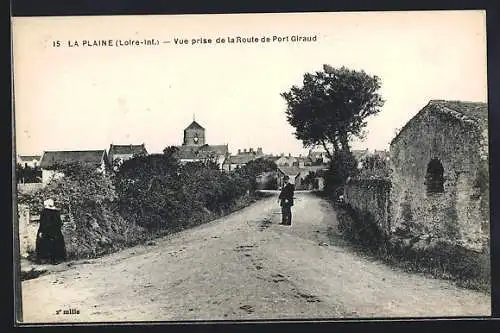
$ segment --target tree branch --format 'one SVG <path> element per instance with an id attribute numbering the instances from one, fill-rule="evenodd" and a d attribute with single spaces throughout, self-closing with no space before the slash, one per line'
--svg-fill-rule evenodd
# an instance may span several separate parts
<path id="1" fill-rule="evenodd" d="M 323 147 L 325 150 L 330 160 L 333 160 L 332 154 L 331 153 L 327 147 L 324 139 L 320 139 L 321 143 L 322 143 Z"/>

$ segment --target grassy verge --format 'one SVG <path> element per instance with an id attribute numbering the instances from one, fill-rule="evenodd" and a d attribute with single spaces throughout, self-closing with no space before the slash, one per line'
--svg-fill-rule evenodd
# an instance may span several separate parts
<path id="1" fill-rule="evenodd" d="M 433 277 L 452 281 L 457 285 L 464 288 L 491 293 L 489 253 L 477 253 L 458 246 L 440 241 L 435 241 L 431 243 L 418 245 L 414 242 L 393 237 L 390 238 L 384 235 L 368 214 L 358 214 L 348 207 L 336 207 L 337 215 L 339 222 L 339 231 L 343 239 L 347 240 L 351 247 L 360 253 L 408 272 L 422 273 Z"/>

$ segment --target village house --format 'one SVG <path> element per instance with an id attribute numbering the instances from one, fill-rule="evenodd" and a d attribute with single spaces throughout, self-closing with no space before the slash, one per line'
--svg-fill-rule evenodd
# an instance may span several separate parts
<path id="1" fill-rule="evenodd" d="M 295 166 L 285 166 L 281 165 L 283 166 L 278 166 L 277 171 L 277 184 L 280 189 L 284 184 L 284 177 L 288 175 L 290 183 L 295 183 L 295 181 L 296 177 L 300 174 L 301 170 L 299 167 Z"/>
<path id="2" fill-rule="evenodd" d="M 293 166 L 298 166 L 299 168 L 303 168 L 308 166 L 312 166 L 312 160 L 307 156 L 298 155 L 300 156 L 296 158 L 296 160 L 293 164 Z"/>
<path id="3" fill-rule="evenodd" d="M 486 103 L 478 103 L 454 101 L 432 100 L 409 121 L 392 141 L 390 145 L 390 160 L 393 171 L 391 177 L 392 187 L 390 195 L 391 209 L 391 217 L 390 228 L 392 233 L 407 233 L 422 237 L 428 237 L 447 241 L 464 246 L 469 249 L 481 250 L 487 247 L 490 232 L 489 223 L 488 124 L 488 107 Z"/>
<path id="4" fill-rule="evenodd" d="M 33 168 L 39 167 L 41 156 L 37 155 L 17 155 L 17 163 L 19 164 L 24 168 L 28 167 Z"/>
<path id="5" fill-rule="evenodd" d="M 361 169 L 363 165 L 363 159 L 369 155 L 370 155 L 370 152 L 367 147 L 366 149 L 362 150 L 353 150 L 351 151 L 356 160 L 358 164 L 357 165 L 358 169 Z"/>
<path id="6" fill-rule="evenodd" d="M 208 145 L 206 142 L 206 131 L 200 124 L 193 120 L 191 124 L 184 130 L 183 142 L 181 146 L 177 146 L 178 150 L 175 155 L 181 163 L 204 161 L 210 160 L 216 163 L 221 168 L 229 153 L 228 146 L 227 144 L 219 145 Z M 166 147 L 164 151 L 165 153 L 167 148 Z"/>
<path id="7" fill-rule="evenodd" d="M 70 163 L 77 162 L 96 167 L 96 171 L 100 172 L 104 174 L 109 170 L 109 161 L 106 150 L 101 150 L 70 151 L 45 151 L 41 157 L 40 166 L 42 173 L 42 182 L 45 186 L 52 179 L 63 177 L 63 173 L 57 170 L 53 170 L 54 165 L 58 163 Z"/>
<path id="8" fill-rule="evenodd" d="M 127 160 L 137 155 L 148 155 L 146 148 L 144 143 L 137 145 L 128 144 L 130 145 L 120 145 L 110 144 L 108 152 L 108 157 L 110 165 L 117 162 L 122 163 Z"/>
<path id="9" fill-rule="evenodd" d="M 247 152 L 247 149 L 242 150 L 238 148 L 238 154 L 234 155 L 227 156 L 223 163 L 223 170 L 227 171 L 231 171 L 241 167 L 245 165 L 251 161 L 264 156 L 263 151 L 262 153 L 262 148 L 258 147 L 256 151 L 251 147 Z"/>
<path id="10" fill-rule="evenodd" d="M 295 180 L 294 182 L 296 190 L 306 190 L 319 189 L 323 187 L 324 181 L 323 177 L 316 173 L 321 170 L 327 170 L 322 166 L 306 166 L 304 167 L 299 167 L 299 173 L 295 176 Z M 317 183 L 317 188 L 315 188 L 315 183 Z"/>
<path id="11" fill-rule="evenodd" d="M 310 151 L 309 149 L 308 157 L 311 161 L 312 165 L 323 165 L 328 163 L 329 161 L 329 159 L 326 152 L 320 151 L 315 151 L 311 149 Z"/>
<path id="12" fill-rule="evenodd" d="M 383 160 L 388 161 L 390 160 L 390 152 L 386 150 L 377 150 L 375 149 L 373 153 L 374 155 L 379 157 Z"/>
<path id="13" fill-rule="evenodd" d="M 298 159 L 290 154 L 287 156 L 283 154 L 281 154 L 281 155 L 275 162 L 277 166 L 282 167 L 280 166 L 287 167 L 291 167 L 295 165 L 298 165 Z"/>

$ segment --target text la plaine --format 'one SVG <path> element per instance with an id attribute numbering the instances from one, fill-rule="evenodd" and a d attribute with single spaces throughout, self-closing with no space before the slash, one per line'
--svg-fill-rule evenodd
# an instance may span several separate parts
<path id="1" fill-rule="evenodd" d="M 158 45 L 159 41 L 153 38 L 149 39 L 111 39 L 89 40 L 68 40 L 65 44 L 69 47 L 112 47 L 135 46 L 149 46 Z M 58 40 L 53 42 L 53 46 L 58 47 L 62 46 L 63 42 Z"/>

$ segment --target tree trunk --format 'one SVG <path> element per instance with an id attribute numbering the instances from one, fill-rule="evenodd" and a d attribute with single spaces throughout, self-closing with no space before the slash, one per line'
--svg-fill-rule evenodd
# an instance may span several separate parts
<path id="1" fill-rule="evenodd" d="M 346 152 L 349 152 L 350 150 L 348 139 L 347 133 L 341 133 L 339 137 L 342 146 L 342 150 Z"/>
<path id="2" fill-rule="evenodd" d="M 332 154 L 331 153 L 329 149 L 327 148 L 326 143 L 323 138 L 322 140 L 321 138 L 321 141 L 322 145 L 325 150 L 326 154 L 327 154 L 329 159 L 331 160 L 329 161 L 333 160 Z M 334 144 L 334 148 L 336 151 L 335 142 Z"/>

